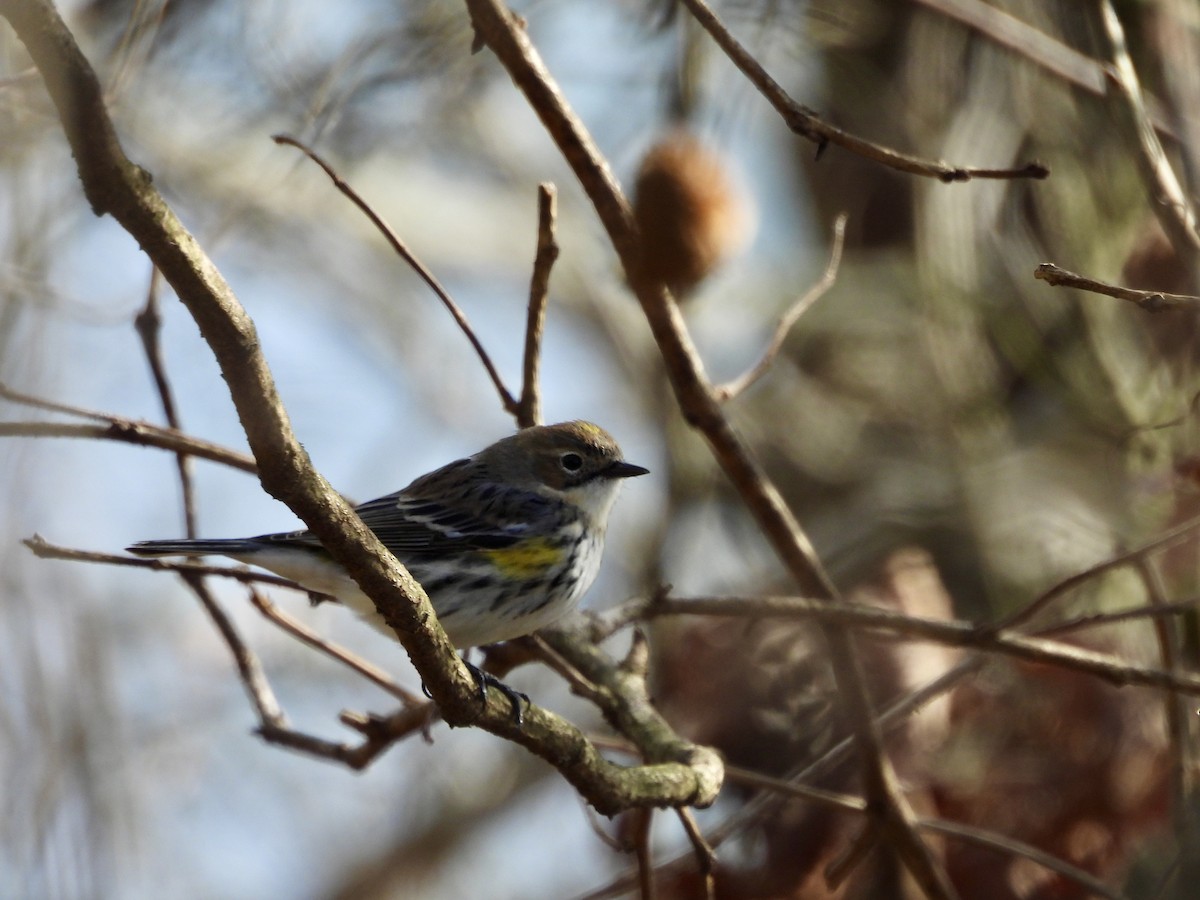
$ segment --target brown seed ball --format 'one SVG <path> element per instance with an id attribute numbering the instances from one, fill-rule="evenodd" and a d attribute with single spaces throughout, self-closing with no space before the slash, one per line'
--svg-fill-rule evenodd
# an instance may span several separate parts
<path id="1" fill-rule="evenodd" d="M 678 132 L 653 145 L 644 158 L 635 181 L 634 217 L 641 236 L 641 276 L 662 281 L 680 299 L 692 291 L 712 270 L 739 250 L 749 237 L 751 217 L 743 193 L 730 174 L 726 162 L 691 135 Z"/>

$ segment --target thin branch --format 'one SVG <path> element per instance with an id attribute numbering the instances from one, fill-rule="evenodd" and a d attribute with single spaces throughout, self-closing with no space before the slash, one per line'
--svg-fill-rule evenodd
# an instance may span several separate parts
<path id="1" fill-rule="evenodd" d="M 307 626 L 283 612 L 278 606 L 262 593 L 252 588 L 250 592 L 251 604 L 270 621 L 306 645 L 343 664 L 408 706 L 432 707 L 434 704 L 400 685 L 381 669 L 343 648 L 325 640 Z"/>
<path id="2" fill-rule="evenodd" d="M 949 182 L 969 181 L 973 178 L 1003 179 L 1024 178 L 1042 179 L 1049 175 L 1049 168 L 1036 161 L 1014 169 L 993 169 L 957 166 L 938 160 L 929 160 L 909 155 L 857 137 L 822 120 L 815 111 L 793 100 L 744 46 L 738 42 L 703 0 L 681 0 L 696 20 L 710 35 L 723 51 L 781 116 L 791 130 L 816 144 L 818 159 L 829 144 L 833 144 L 874 162 L 899 171 Z"/>
<path id="3" fill-rule="evenodd" d="M 633 833 L 632 840 L 639 876 L 639 900 L 654 900 L 657 895 L 654 873 L 653 855 L 651 845 L 651 835 L 654 811 L 649 809 L 639 809 L 626 813 L 633 819 Z"/>
<path id="4" fill-rule="evenodd" d="M 1129 621 L 1154 620 L 1194 611 L 1200 603 L 1200 595 L 1182 600 L 1166 602 L 1152 606 L 1140 605 L 1111 611 L 1086 614 L 1074 617 L 1042 627 L 1031 629 L 1028 634 L 1044 637 L 1066 634 L 1074 631 L 1102 626 L 1108 626 Z"/>
<path id="5" fill-rule="evenodd" d="M 1105 884 L 1089 872 L 1024 842 L 983 829 L 962 823 L 923 817 L 916 822 L 918 828 L 974 844 L 1012 856 L 1026 858 L 1049 870 L 1075 882 L 1096 896 L 1117 900 L 1125 900 L 1125 895 Z"/>
<path id="6" fill-rule="evenodd" d="M 72 405 L 65 404 L 17 391 L 0 382 L 0 398 L 23 405 L 52 412 L 56 412 L 101 422 L 110 423 L 119 419 L 106 413 Z"/>
<path id="7" fill-rule="evenodd" d="M 1015 857 L 1027 858 L 1041 866 L 1079 884 L 1099 896 L 1119 900 L 1124 896 L 1102 882 L 1090 873 L 1034 846 L 992 831 L 942 819 L 922 818 L 915 821 L 918 828 L 981 846 Z M 861 798 L 759 774 L 736 766 L 728 766 L 728 772 L 730 781 L 797 799 L 818 803 L 843 812 L 863 813 L 867 806 Z"/>
<path id="8" fill-rule="evenodd" d="M 686 808 L 679 808 L 675 811 L 692 846 L 693 854 L 697 863 L 697 868 L 704 880 L 705 894 L 706 900 L 715 900 L 715 885 L 714 872 L 716 864 L 716 855 L 714 849 L 705 839 L 692 811 Z"/>
<path id="9" fill-rule="evenodd" d="M 110 417 L 107 425 L 40 422 L 0 422 L 0 437 L 64 438 L 108 440 L 146 447 L 155 447 L 216 462 L 253 474 L 258 474 L 258 468 L 253 458 L 210 442 L 147 423 Z"/>
<path id="10" fill-rule="evenodd" d="M 239 568 L 205 565 L 193 562 L 173 562 L 161 559 L 151 559 L 75 549 L 49 543 L 39 535 L 35 535 L 21 542 L 39 558 L 93 563 L 173 572 L 177 574 L 191 573 L 206 576 L 226 577 L 246 584 L 263 584 L 286 588 L 313 596 L 312 592 L 293 581 L 274 575 Z"/>
<path id="11" fill-rule="evenodd" d="M 182 579 L 197 597 L 208 614 L 231 652 L 241 680 L 263 726 L 284 729 L 288 729 L 288 724 L 257 657 L 242 640 L 228 617 L 207 588 L 201 575 L 193 572 L 180 572 Z"/>
<path id="12" fill-rule="evenodd" d="M 1078 587 L 1106 572 L 1132 564 L 1149 554 L 1167 549 L 1190 538 L 1200 527 L 1200 515 L 1178 525 L 1152 540 L 1138 547 L 1112 557 L 1062 580 L 1010 615 L 984 627 L 986 629 L 1011 630 L 1029 621 L 1040 612 L 1044 611 L 1051 603 Z"/>
<path id="13" fill-rule="evenodd" d="M 1196 213 L 1187 194 L 1171 166 L 1148 115 L 1136 70 L 1128 50 L 1123 29 L 1110 0 L 1102 0 L 1100 8 L 1103 27 L 1111 45 L 1113 64 L 1104 68 L 1106 78 L 1116 89 L 1113 93 L 1113 104 L 1119 125 L 1135 151 L 1134 155 L 1152 203 L 1153 210 L 1176 253 L 1194 270 L 1200 262 L 1200 234 L 1197 230 Z"/>
<path id="14" fill-rule="evenodd" d="M 1106 82 L 1103 64 L 998 7 L 979 0 L 914 0 L 921 5 L 972 28 L 988 39 L 1058 78 L 1095 96 L 1105 96 Z M 1178 141 L 1179 137 L 1160 105 L 1153 103 L 1154 97 L 1147 98 L 1154 129 L 1162 136 Z"/>
<path id="15" fill-rule="evenodd" d="M 735 398 L 756 382 L 769 370 L 782 347 L 787 336 L 798 320 L 835 284 L 843 249 L 847 214 L 841 212 L 834 222 L 832 248 L 826 269 L 820 280 L 813 284 L 780 319 L 771 340 L 759 361 L 741 376 L 715 389 L 718 398 L 724 402 Z"/>
<path id="16" fill-rule="evenodd" d="M 328 741 L 293 729 L 289 724 L 267 679 L 257 655 L 245 644 L 228 617 L 206 587 L 201 572 L 184 570 L 178 573 L 201 602 L 231 652 L 241 681 L 259 718 L 258 734 L 267 742 L 301 751 L 315 757 L 332 760 L 357 768 L 361 768 L 396 740 L 389 732 L 372 735 L 358 747 Z M 421 717 L 428 713 L 419 705 L 410 708 L 418 710 Z M 405 709 L 406 718 L 413 718 L 414 713 Z"/>
<path id="17" fill-rule="evenodd" d="M 1178 846 L 1183 847 L 1191 825 L 1189 802 L 1191 794 L 1191 768 L 1189 756 L 1189 734 L 1188 717 L 1180 697 L 1168 690 L 1163 693 L 1164 710 L 1171 760 L 1172 805 L 1171 812 Z M 1164 671 L 1175 674 L 1183 670 L 1179 658 L 1179 637 L 1176 620 L 1162 617 L 1152 619 Z M 1151 607 L 1160 609 L 1167 605 L 1168 590 L 1159 568 L 1149 558 L 1143 557 L 1138 562 L 1138 569 L 1146 588 Z"/>
<path id="18" fill-rule="evenodd" d="M 543 663 L 562 678 L 567 684 L 572 693 L 599 706 L 603 700 L 603 693 L 599 687 L 589 679 L 575 666 L 561 654 L 538 632 L 527 637 Z"/>
<path id="19" fill-rule="evenodd" d="M 498 370 L 470 324 L 465 314 L 432 272 L 424 265 L 391 227 L 337 172 L 334 168 L 313 150 L 294 138 L 281 134 L 271 136 L 277 144 L 291 146 L 299 150 L 323 170 L 338 190 L 363 212 L 396 253 L 410 266 L 442 302 L 468 340 L 483 365 L 499 396 L 506 412 L 516 415 L 518 409 L 517 402 L 504 384 Z"/>
<path id="20" fill-rule="evenodd" d="M 182 431 L 161 351 L 161 316 L 159 311 L 158 294 L 159 274 L 157 268 L 152 268 L 146 303 L 135 319 L 134 324 L 142 344 L 168 425 L 175 431 Z M 184 515 L 185 533 L 190 539 L 197 536 L 195 502 L 191 469 L 191 457 L 185 452 L 177 451 L 176 456 Z"/>
<path id="21" fill-rule="evenodd" d="M 700 786 L 705 796 L 710 793 L 715 798 L 723 779 L 723 764 L 715 751 L 695 745 L 679 736 L 651 702 L 645 673 L 627 659 L 621 666 L 614 666 L 611 659 L 588 639 L 584 625 L 556 625 L 540 631 L 538 637 L 560 656 L 594 688 L 591 698 L 612 727 L 635 742 L 641 754 L 648 760 L 667 759 L 688 760 L 697 778 L 705 779 Z M 631 657 L 644 650 L 644 639 L 635 639 Z"/>
<path id="22" fill-rule="evenodd" d="M 843 604 L 798 597 L 757 597 L 753 598 L 705 598 L 669 599 L 655 606 L 655 615 L 695 615 L 754 619 L 767 618 L 810 619 L 824 624 L 885 631 L 907 640 L 927 640 L 950 646 L 970 648 L 1087 673 L 1118 686 L 1133 685 L 1166 689 L 1189 695 L 1200 695 L 1200 676 L 1128 663 L 1116 656 L 1060 642 L 1021 634 L 1004 629 L 983 628 L 966 621 L 914 617 L 883 608 Z"/>
<path id="23" fill-rule="evenodd" d="M 232 654 L 241 680 L 259 719 L 258 734 L 268 742 L 304 752 L 312 756 L 341 763 L 357 770 L 362 769 L 395 742 L 415 732 L 428 730 L 431 704 L 397 685 L 373 667 L 317 637 L 252 590 L 252 598 L 260 611 L 300 638 L 348 665 L 405 702 L 407 708 L 388 718 L 356 720 L 349 714 L 343 714 L 343 721 L 365 734 L 367 739 L 359 745 L 332 742 L 291 729 L 281 709 L 257 657 L 244 642 L 202 580 L 204 576 L 218 575 L 251 584 L 260 583 L 305 590 L 290 580 L 243 570 L 186 563 L 171 563 L 69 549 L 50 544 L 35 536 L 22 542 L 40 558 L 67 560 L 173 571 L 179 575 L 200 600 Z M 354 723 L 368 721 L 371 727 Z"/>
<path id="24" fill-rule="evenodd" d="M 557 194 L 554 185 L 548 182 L 538 185 L 538 240 L 531 281 L 525 340 L 522 390 L 517 412 L 518 427 L 524 428 L 539 424 L 542 419 L 539 376 L 541 350 L 551 271 L 560 251 L 555 234 L 557 210 Z"/>
<path id="25" fill-rule="evenodd" d="M 405 707 L 393 715 L 384 717 L 346 713 L 340 716 L 342 723 L 363 735 L 365 740 L 356 745 L 343 742 L 334 742 L 268 722 L 261 724 L 257 733 L 268 743 L 296 750 L 316 758 L 338 763 L 356 771 L 361 771 L 399 740 L 426 729 L 429 716 L 427 706 Z"/>
<path id="26" fill-rule="evenodd" d="M 962 679 L 977 672 L 986 661 L 982 654 L 973 654 L 938 678 L 892 703 L 878 717 L 880 727 L 886 734 L 898 729 L 919 709 L 949 690 Z M 714 849 L 746 830 L 786 800 L 787 796 L 777 793 L 762 792 L 745 803 L 708 834 L 707 841 Z M 855 741 L 852 735 L 833 745 L 817 759 L 785 776 L 784 781 L 806 791 L 821 789 L 808 789 L 804 783 L 820 778 L 834 768 L 847 762 L 855 749 Z M 635 876 L 627 873 L 605 887 L 586 895 L 590 898 L 625 896 Z M 861 798 L 849 798 L 825 792 L 808 794 L 807 799 L 836 806 L 846 800 L 858 812 L 862 803 Z M 691 863 L 692 853 L 683 853 L 659 865 L 659 874 L 680 871 Z M 610 740 L 603 743 L 601 738 L 593 737 L 594 742 L 628 753 L 633 752 L 627 744 Z"/>
<path id="27" fill-rule="evenodd" d="M 1132 302 L 1145 311 L 1152 313 L 1184 308 L 1195 309 L 1200 302 L 1199 296 L 1135 289 L 1100 281 L 1065 270 L 1051 263 L 1044 263 L 1037 266 L 1034 272 L 1035 279 L 1042 280 L 1053 286 L 1065 286 Z"/>

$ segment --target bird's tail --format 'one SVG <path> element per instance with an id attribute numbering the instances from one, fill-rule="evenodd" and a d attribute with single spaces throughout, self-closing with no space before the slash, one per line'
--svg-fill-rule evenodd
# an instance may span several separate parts
<path id="1" fill-rule="evenodd" d="M 175 539 L 173 540 L 157 540 L 138 542 L 126 548 L 128 552 L 144 557 L 225 555 L 238 555 L 254 549 L 254 544 L 244 539 Z"/>

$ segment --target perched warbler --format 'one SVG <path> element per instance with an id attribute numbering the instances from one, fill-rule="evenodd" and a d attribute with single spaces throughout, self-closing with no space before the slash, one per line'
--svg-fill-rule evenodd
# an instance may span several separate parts
<path id="1" fill-rule="evenodd" d="M 449 639 L 460 649 L 520 637 L 552 623 L 574 607 L 598 575 L 608 518 L 622 479 L 646 474 L 648 470 L 624 461 L 618 445 L 606 431 L 586 421 L 528 428 L 421 477 L 402 490 L 355 507 L 362 520 L 423 586 Z M 144 541 L 127 548 L 140 556 L 222 555 L 278 573 L 310 590 L 336 598 L 385 633 L 393 634 L 369 599 L 308 530 L 236 539 L 189 539 Z"/>

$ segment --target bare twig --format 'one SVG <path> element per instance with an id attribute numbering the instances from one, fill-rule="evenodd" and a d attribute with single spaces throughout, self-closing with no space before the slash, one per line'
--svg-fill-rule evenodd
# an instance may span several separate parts
<path id="1" fill-rule="evenodd" d="M 0 382 L 0 398 L 34 408 L 91 420 L 109 426 L 106 430 L 88 426 L 47 423 L 0 423 L 0 436 L 101 438 L 173 450 L 181 457 L 194 456 L 225 464 L 253 473 L 257 473 L 257 466 L 252 458 L 184 434 L 179 427 L 165 375 L 161 375 L 161 359 L 157 349 L 157 338 L 152 332 L 157 329 L 157 306 L 151 306 L 154 297 L 153 282 L 146 308 L 138 317 L 136 324 L 149 356 L 158 357 L 157 364 L 152 357 L 151 364 L 170 428 L 165 428 L 99 411 L 61 403 L 14 390 Z M 147 346 L 147 339 L 155 346 Z"/>
<path id="2" fill-rule="evenodd" d="M 56 412 L 106 423 L 120 420 L 118 418 L 106 413 L 72 405 L 61 403 L 14 390 L 0 382 L 0 398 L 23 405 L 52 412 Z"/>
<path id="3" fill-rule="evenodd" d="M 175 431 L 182 431 L 172 392 L 162 357 L 160 337 L 161 327 L 158 298 L 159 270 L 153 268 L 145 306 L 136 317 L 134 323 L 143 347 L 168 425 Z M 177 451 L 176 456 L 184 515 L 185 534 L 192 539 L 197 536 L 195 502 L 191 470 L 191 457 L 185 451 Z"/>
<path id="4" fill-rule="evenodd" d="M 1027 843 L 984 829 L 940 819 L 921 818 L 914 821 L 917 828 L 983 847 L 1018 858 L 1025 858 L 1080 885 L 1093 894 L 1113 900 L 1123 900 L 1124 895 L 1110 887 L 1085 870 Z M 860 797 L 761 774 L 741 767 L 730 765 L 726 768 L 731 782 L 758 789 L 778 800 L 793 799 L 816 803 L 841 812 L 860 815 L 868 810 L 866 802 Z M 586 895 L 589 900 L 621 896 L 628 891 L 633 878 L 624 876 L 613 883 Z M 845 876 L 857 860 L 852 850 L 866 851 L 870 845 L 864 831 L 851 848 L 852 852 L 829 875 L 835 880 Z M 683 856 L 659 867 L 658 872 L 677 869 L 687 857 Z"/>
<path id="5" fill-rule="evenodd" d="M 979 0 L 915 0 L 919 4 L 966 25 L 1005 49 L 1033 63 L 1050 74 L 1095 96 L 1103 96 L 1107 90 L 1103 64 L 998 7 Z M 1178 136 L 1159 104 L 1154 104 L 1150 113 L 1155 130 L 1162 136 L 1178 140 Z M 1149 106 L 1153 98 L 1146 98 Z"/>
<path id="6" fill-rule="evenodd" d="M 937 819 L 921 818 L 916 823 L 920 829 L 971 843 L 1016 857 L 1023 857 L 1078 884 L 1094 895 L 1112 900 L 1124 900 L 1125 895 L 1105 884 L 1087 871 L 1024 842 L 983 829 L 961 823 Z"/>
<path id="7" fill-rule="evenodd" d="M 198 598 L 231 652 L 241 680 L 263 726 L 287 729 L 287 721 L 266 677 L 258 658 L 242 640 L 228 617 L 207 588 L 202 576 L 193 572 L 180 572 L 182 579 Z"/>
<path id="8" fill-rule="evenodd" d="M 561 677 L 568 685 L 572 693 L 600 705 L 603 695 L 599 687 L 589 679 L 539 634 L 535 633 L 528 638 L 543 663 Z"/>
<path id="9" fill-rule="evenodd" d="M 678 808 L 676 812 L 682 826 L 692 846 L 693 854 L 696 860 L 698 870 L 704 879 L 705 895 L 706 900 L 715 900 L 715 888 L 714 871 L 716 863 L 716 855 L 714 849 L 705 839 L 692 811 L 686 808 Z"/>
<path id="10" fill-rule="evenodd" d="M 1036 161 L 1014 169 L 993 169 L 957 166 L 938 160 L 928 160 L 905 154 L 855 136 L 822 120 L 815 111 L 793 100 L 746 48 L 739 43 L 703 0 L 682 0 L 695 19 L 781 116 L 791 130 L 816 144 L 818 158 L 830 143 L 887 167 L 914 175 L 935 178 L 945 182 L 967 181 L 973 178 L 1005 179 L 1020 178 L 1042 179 L 1048 176 L 1049 168 Z"/>
<path id="11" fill-rule="evenodd" d="M 1036 847 L 991 831 L 941 819 L 922 818 L 915 821 L 918 828 L 968 842 L 1016 857 L 1026 858 L 1081 885 L 1098 896 L 1121 900 L 1122 894 L 1106 885 L 1090 873 Z M 766 776 L 734 766 L 728 766 L 729 780 L 785 796 L 819 803 L 841 811 L 856 813 L 864 813 L 866 805 L 861 798 Z"/>
<path id="12" fill-rule="evenodd" d="M 293 589 L 306 594 L 312 593 L 293 581 L 281 577 L 240 568 L 204 565 L 192 562 L 175 562 L 159 559 L 151 559 L 74 549 L 49 543 L 38 534 L 24 540 L 24 545 L 40 558 L 94 563 L 173 572 L 178 574 L 191 573 L 200 575 L 225 577 L 247 584 L 264 584 Z"/>
<path id="13" fill-rule="evenodd" d="M 433 706 L 431 702 L 395 682 L 387 673 L 351 652 L 324 639 L 307 626 L 283 612 L 278 606 L 262 593 L 251 588 L 250 599 L 255 608 L 269 620 L 298 640 L 346 666 L 409 706 Z"/>
<path id="14" fill-rule="evenodd" d="M 1134 154 L 1154 212 L 1176 253 L 1194 270 L 1200 262 L 1200 234 L 1197 230 L 1197 218 L 1187 194 L 1172 168 L 1147 113 L 1137 73 L 1128 50 L 1123 29 L 1110 0 L 1102 0 L 1100 7 L 1102 23 L 1111 45 L 1113 65 L 1105 67 L 1105 76 L 1116 89 L 1113 99 L 1118 122 L 1136 151 Z"/>
<path id="15" fill-rule="evenodd" d="M 880 727 L 887 733 L 901 727 L 919 709 L 950 689 L 962 679 L 977 672 L 986 660 L 981 654 L 973 654 L 938 678 L 892 703 L 878 717 Z M 805 783 L 822 777 L 832 769 L 846 763 L 852 756 L 855 746 L 854 737 L 850 736 L 832 746 L 817 759 L 784 777 L 783 782 L 799 786 L 806 798 L 832 806 L 847 804 L 852 811 L 861 811 L 862 799 L 808 788 Z M 709 833 L 706 840 L 714 849 L 746 830 L 788 799 L 786 794 L 764 791 L 746 802 Z M 590 898 L 625 896 L 634 880 L 634 875 L 627 873 L 606 886 L 586 896 Z M 692 863 L 692 853 L 683 853 L 659 865 L 659 873 L 679 871 Z M 627 743 L 593 737 L 598 744 L 628 753 L 634 752 Z"/>
<path id="16" fill-rule="evenodd" d="M 741 376 L 714 389 L 720 401 L 728 401 L 738 396 L 752 385 L 768 371 L 782 347 L 787 336 L 796 323 L 835 283 L 843 249 L 847 214 L 841 213 L 836 218 L 833 230 L 833 240 L 828 264 L 820 280 L 813 284 L 780 319 L 771 340 L 759 361 Z"/>
<path id="17" fill-rule="evenodd" d="M 277 144 L 291 146 L 301 151 L 325 172 L 336 188 L 364 213 L 392 248 L 417 274 L 436 295 L 451 315 L 468 340 L 480 360 L 500 397 L 502 405 L 506 412 L 516 415 L 518 409 L 517 402 L 504 384 L 498 370 L 470 324 L 465 314 L 432 272 L 424 265 L 391 227 L 348 183 L 344 181 L 334 168 L 314 151 L 298 140 L 287 135 L 278 134 L 271 137 Z"/>
<path id="18" fill-rule="evenodd" d="M 1147 312 L 1156 312 L 1184 308 L 1195 308 L 1200 302 L 1200 297 L 1163 292 L 1134 289 L 1100 281 L 1068 271 L 1050 263 L 1042 263 L 1034 271 L 1035 279 L 1042 280 L 1053 286 L 1064 286 L 1109 296 L 1131 302 Z"/>
<path id="19" fill-rule="evenodd" d="M 632 810 L 625 815 L 632 817 L 632 840 L 639 876 L 639 897 L 643 900 L 653 900 L 657 897 L 651 838 L 653 819 L 653 810 L 647 809 Z"/>
<path id="20" fill-rule="evenodd" d="M 1106 572 L 1133 564 L 1145 556 L 1165 549 L 1188 539 L 1200 528 L 1200 515 L 1181 523 L 1158 537 L 1134 549 L 1112 557 L 1062 580 L 1016 611 L 994 623 L 983 627 L 987 629 L 1011 630 L 1029 621 L 1053 602 L 1071 591 Z"/>
<path id="21" fill-rule="evenodd" d="M 428 707 L 419 705 L 405 708 L 391 715 L 383 717 L 344 712 L 340 717 L 342 723 L 364 736 L 364 740 L 356 745 L 343 742 L 333 742 L 269 722 L 259 725 L 258 734 L 269 743 L 300 751 L 312 757 L 338 763 L 356 771 L 364 769 L 380 755 L 399 740 L 426 729 L 429 717 Z"/>
<path id="22" fill-rule="evenodd" d="M 1116 624 L 1129 621 L 1152 620 L 1163 618 L 1193 611 L 1200 605 L 1200 595 L 1181 600 L 1173 601 L 1151 606 L 1141 605 L 1105 612 L 1090 613 L 1077 616 L 1049 625 L 1032 629 L 1028 633 L 1037 636 L 1045 637 L 1065 634 L 1079 630 Z"/>
<path id="23" fill-rule="evenodd" d="M 585 626 L 556 625 L 539 631 L 539 637 L 590 685 L 591 698 L 613 728 L 634 740 L 640 753 L 647 759 L 687 759 L 698 774 L 708 780 L 704 787 L 715 795 L 723 778 L 723 765 L 714 751 L 694 745 L 680 737 L 651 703 L 644 673 L 629 665 L 614 666 L 606 654 L 587 639 Z"/>
<path id="24" fill-rule="evenodd" d="M 1190 745 L 1188 719 L 1181 698 L 1169 690 L 1165 690 L 1162 697 L 1171 757 L 1172 806 L 1171 810 L 1178 846 L 1183 847 L 1191 824 L 1190 807 L 1191 784 L 1191 768 L 1188 749 Z M 1180 673 L 1178 622 L 1165 617 L 1154 617 L 1153 622 L 1163 669 L 1172 674 Z M 1151 559 L 1144 556 L 1138 559 L 1137 566 L 1147 592 L 1151 607 L 1160 609 L 1168 604 L 1168 591 L 1161 572 Z"/>
<path id="25" fill-rule="evenodd" d="M 183 452 L 196 457 L 216 462 L 256 475 L 259 470 L 254 460 L 248 456 L 191 436 L 142 422 L 114 419 L 107 425 L 99 425 L 43 422 L 0 422 L 0 437 L 64 438 L 108 440 L 146 447 L 154 447 L 178 453 Z"/>
<path id="26" fill-rule="evenodd" d="M 555 230 L 557 212 L 556 189 L 549 182 L 538 185 L 538 240 L 531 281 L 525 340 L 522 391 L 516 414 L 519 427 L 524 428 L 539 424 L 542 418 L 539 377 L 541 350 L 551 271 L 559 253 Z"/>
<path id="27" fill-rule="evenodd" d="M 688 615 L 811 619 L 825 624 L 885 631 L 908 640 L 929 640 L 949 646 L 970 648 L 1087 673 L 1118 686 L 1134 685 L 1167 689 L 1190 695 L 1200 694 L 1200 676 L 1128 663 L 1114 655 L 992 627 L 983 628 L 966 621 L 913 617 L 887 609 L 794 597 L 758 597 L 754 598 L 706 598 L 668 599 L 657 605 L 655 615 Z"/>

